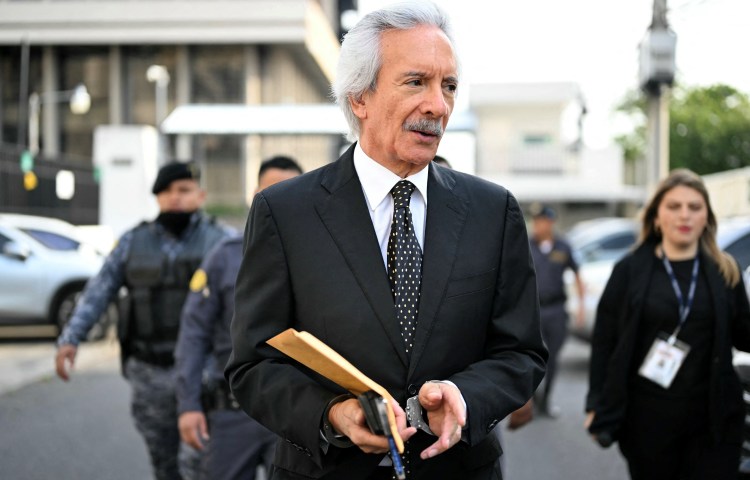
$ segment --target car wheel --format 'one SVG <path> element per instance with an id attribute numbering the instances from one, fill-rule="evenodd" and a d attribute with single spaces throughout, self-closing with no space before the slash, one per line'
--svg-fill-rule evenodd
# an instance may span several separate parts
<path id="1" fill-rule="evenodd" d="M 51 314 L 58 327 L 60 334 L 70 320 L 78 300 L 81 296 L 84 285 L 74 285 L 67 288 L 59 293 L 52 309 Z M 110 308 L 108 308 L 97 323 L 96 322 L 88 333 L 86 339 L 88 341 L 100 340 L 107 336 L 112 324 Z"/>

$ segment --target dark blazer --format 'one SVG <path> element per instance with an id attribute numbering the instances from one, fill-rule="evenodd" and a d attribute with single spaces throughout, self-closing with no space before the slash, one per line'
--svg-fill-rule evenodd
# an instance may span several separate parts
<path id="1" fill-rule="evenodd" d="M 515 199 L 502 187 L 438 166 L 430 165 L 421 297 L 416 335 L 411 358 L 407 358 L 395 315 L 390 286 L 362 188 L 353 166 L 353 146 L 335 163 L 264 190 L 254 200 L 246 229 L 244 258 L 236 283 L 236 307 L 232 327 L 233 352 L 225 371 L 242 409 L 281 437 L 275 458 L 276 478 L 366 478 L 383 456 L 366 454 L 355 447 L 344 449 L 331 446 L 325 455 L 321 448 L 320 427 L 326 404 L 343 389 L 307 370 L 264 343 L 267 339 L 290 327 L 310 332 L 388 390 L 402 406 L 429 379 L 448 379 L 458 386 L 468 406 L 468 442 L 424 463 L 417 455 L 435 439 L 419 432 L 409 443 L 412 478 L 473 478 L 471 472 L 494 461 L 502 453 L 495 435 L 487 435 L 502 418 L 526 402 L 542 378 L 547 354 L 540 337 L 536 285 L 524 221 Z"/>
<path id="2" fill-rule="evenodd" d="M 596 411 L 595 419 L 589 429 L 593 433 L 609 432 L 615 438 L 625 415 L 628 401 L 628 382 L 631 370 L 635 368 L 633 356 L 638 328 L 651 277 L 658 260 L 654 256 L 655 243 L 647 242 L 616 264 L 599 303 L 592 341 L 589 390 L 586 401 L 586 411 Z M 732 364 L 732 346 L 745 351 L 750 350 L 750 309 L 742 280 L 734 287 L 727 286 L 715 262 L 706 253 L 700 252 L 701 267 L 708 281 L 715 317 L 709 392 L 709 412 L 712 432 L 717 440 L 738 441 L 741 435 L 743 411 L 741 385 Z"/>

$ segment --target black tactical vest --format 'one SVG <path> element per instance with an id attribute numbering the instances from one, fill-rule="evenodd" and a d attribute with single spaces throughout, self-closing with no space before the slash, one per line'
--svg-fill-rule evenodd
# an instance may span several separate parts
<path id="1" fill-rule="evenodd" d="M 152 364 L 171 367 L 178 333 L 181 310 L 187 295 L 190 281 L 206 253 L 225 236 L 225 232 L 212 221 L 203 218 L 185 241 L 181 252 L 171 259 L 162 251 L 161 242 L 154 223 L 144 223 L 135 228 L 125 269 L 125 285 L 128 291 L 125 313 L 126 318 L 122 318 L 121 339 L 124 355 L 130 355 Z"/>

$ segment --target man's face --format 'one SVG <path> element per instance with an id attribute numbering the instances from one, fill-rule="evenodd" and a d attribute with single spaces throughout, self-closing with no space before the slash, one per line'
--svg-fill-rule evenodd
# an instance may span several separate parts
<path id="1" fill-rule="evenodd" d="M 295 170 L 291 170 L 276 168 L 267 168 L 260 177 L 256 193 L 279 182 L 298 176 L 300 174 Z"/>
<path id="2" fill-rule="evenodd" d="M 537 238 L 546 239 L 552 236 L 554 227 L 554 220 L 544 216 L 539 216 L 533 218 L 532 224 L 533 236 Z"/>
<path id="3" fill-rule="evenodd" d="M 439 28 L 432 26 L 420 26 L 409 30 L 388 30 L 381 35 L 382 66 L 378 75 L 376 89 L 365 93 L 361 100 L 350 99 L 354 112 L 360 120 L 360 142 L 365 153 L 375 160 L 401 176 L 420 170 L 433 159 L 453 108 L 458 82 L 457 64 L 450 41 Z"/>
<path id="4" fill-rule="evenodd" d="M 156 195 L 156 199 L 159 207 L 160 212 L 192 212 L 199 209 L 203 205 L 205 198 L 205 191 L 201 189 L 197 181 L 190 179 L 182 179 L 173 181 L 163 190 Z"/>

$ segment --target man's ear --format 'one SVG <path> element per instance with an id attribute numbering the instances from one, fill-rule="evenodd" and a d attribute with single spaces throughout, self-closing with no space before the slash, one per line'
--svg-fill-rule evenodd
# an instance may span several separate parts
<path id="1" fill-rule="evenodd" d="M 365 94 L 357 98 L 350 96 L 348 100 L 353 112 L 361 121 L 367 117 L 367 111 L 365 99 Z"/>

